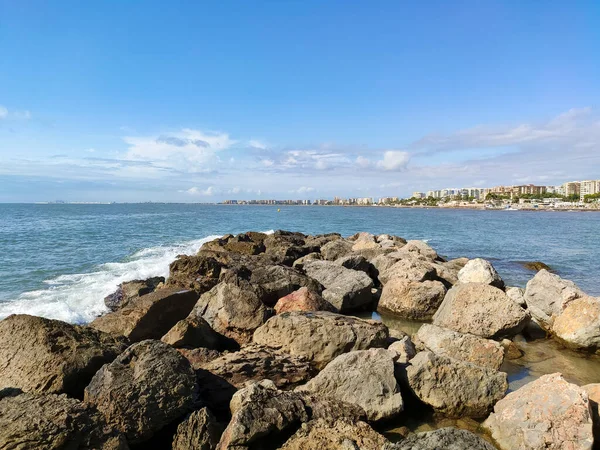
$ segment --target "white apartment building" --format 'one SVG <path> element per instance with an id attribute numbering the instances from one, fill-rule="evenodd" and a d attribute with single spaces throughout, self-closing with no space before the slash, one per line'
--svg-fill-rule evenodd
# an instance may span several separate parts
<path id="1" fill-rule="evenodd" d="M 583 202 L 585 195 L 591 195 L 595 194 L 600 193 L 600 180 L 586 180 L 580 182 L 580 200 Z"/>

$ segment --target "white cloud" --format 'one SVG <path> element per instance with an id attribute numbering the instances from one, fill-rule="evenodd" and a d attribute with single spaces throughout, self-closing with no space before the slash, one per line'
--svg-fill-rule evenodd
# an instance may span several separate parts
<path id="1" fill-rule="evenodd" d="M 10 111 L 4 106 L 0 105 L 0 120 L 6 119 L 6 120 L 10 119 L 19 120 L 27 120 L 31 119 L 31 115 L 30 111 L 26 110 L 18 111 Z"/>
<path id="2" fill-rule="evenodd" d="M 315 188 L 311 187 L 303 186 L 299 188 L 290 192 L 294 193 L 303 194 L 304 194 L 316 191 L 315 190 Z"/>
<path id="3" fill-rule="evenodd" d="M 0 105 L 0 119 L 6 119 L 8 116 L 8 112 L 7 108 L 4 107 Z"/>
<path id="4" fill-rule="evenodd" d="M 262 158 L 261 163 L 264 167 L 270 167 L 274 166 L 275 162 L 273 160 L 269 159 L 263 159 Z"/>
<path id="5" fill-rule="evenodd" d="M 356 159 L 356 164 L 361 168 L 365 169 L 371 166 L 371 161 L 367 158 L 359 155 Z"/>
<path id="6" fill-rule="evenodd" d="M 388 171 L 397 171 L 406 169 L 407 165 L 410 160 L 410 153 L 403 151 L 399 151 L 392 150 L 384 152 L 383 159 L 377 162 L 377 167 L 383 170 Z"/>
<path id="7" fill-rule="evenodd" d="M 216 194 L 216 190 L 213 186 L 209 186 L 209 187 L 203 190 L 198 188 L 199 187 L 192 187 L 188 189 L 183 191 L 179 191 L 179 192 L 183 192 L 190 195 L 197 196 L 212 196 Z"/>
<path id="8" fill-rule="evenodd" d="M 248 145 L 253 148 L 261 150 L 267 149 L 268 147 L 268 145 L 264 142 L 260 140 L 253 139 L 253 140 L 248 141 Z"/>

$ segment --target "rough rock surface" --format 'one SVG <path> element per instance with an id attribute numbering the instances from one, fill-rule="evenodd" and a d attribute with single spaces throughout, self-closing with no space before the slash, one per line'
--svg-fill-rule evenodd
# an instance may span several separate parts
<path id="1" fill-rule="evenodd" d="M 322 291 L 322 287 L 319 283 L 294 269 L 286 266 L 276 265 L 269 265 L 254 269 L 251 275 L 250 284 L 263 302 L 269 306 L 274 306 L 279 299 L 303 287 L 308 287 L 311 291 L 319 293 Z"/>
<path id="2" fill-rule="evenodd" d="M 551 273 L 546 270 L 541 270 L 527 283 L 525 294 L 525 300 L 530 313 L 535 320 L 544 328 L 549 329 L 555 317 L 561 314 L 568 303 L 586 295 L 572 281 L 564 280 L 557 275 Z"/>
<path id="3" fill-rule="evenodd" d="M 313 362 L 317 368 L 322 368 L 333 359 L 343 353 L 354 350 L 362 350 L 374 347 L 385 347 L 389 335 L 387 327 L 381 323 L 350 317 L 328 312 L 291 312 L 275 316 L 270 319 L 254 333 L 253 342 L 263 345 L 282 349 L 292 355 L 304 357 Z"/>
<path id="4" fill-rule="evenodd" d="M 129 448 L 124 437 L 116 430 L 106 425 L 103 417 L 92 407 L 75 399 L 69 398 L 65 395 L 21 393 L 15 389 L 0 390 L 0 448 L 5 449 L 40 450 L 61 449 L 102 450 L 125 450 Z"/>
<path id="5" fill-rule="evenodd" d="M 195 315 L 191 315 L 176 323 L 160 340 L 176 348 L 197 348 L 199 347 L 218 350 L 222 348 L 222 341 L 219 336 L 210 326 L 205 320 Z"/>
<path id="6" fill-rule="evenodd" d="M 558 449 L 576 450 L 591 449 L 593 440 L 590 407 L 587 393 L 581 388 L 564 380 L 559 373 L 543 376 L 508 395 L 496 404 L 494 411 L 484 424 L 491 432 L 494 439 L 503 449 Z"/>
<path id="7" fill-rule="evenodd" d="M 348 255 L 352 250 L 353 243 L 348 241 L 344 239 L 340 239 L 329 242 L 321 247 L 320 252 L 324 259 L 330 261 L 334 261 L 340 258 Z"/>
<path id="8" fill-rule="evenodd" d="M 600 399 L 600 383 L 596 383 L 592 384 L 589 384 L 582 387 L 588 395 L 591 410 L 593 426 L 593 433 L 595 445 L 594 450 L 600 447 L 600 413 L 599 409 Z"/>
<path id="9" fill-rule="evenodd" d="M 527 324 L 529 317 L 526 311 L 506 296 L 504 292 L 497 288 L 486 284 L 476 283 L 461 283 L 451 288 L 433 318 L 433 324 L 463 333 L 468 333 L 488 338 L 495 337 L 509 336 L 519 333 Z"/>
<path id="10" fill-rule="evenodd" d="M 464 334 L 443 328 L 430 324 L 423 324 L 415 336 L 415 343 L 421 349 L 426 349 L 431 351 L 436 354 L 472 363 L 480 366 L 498 370 L 502 364 L 504 359 L 504 349 L 501 344 L 495 341 L 468 334 Z"/>
<path id="11" fill-rule="evenodd" d="M 193 308 L 198 298 L 197 292 L 189 290 L 182 290 L 170 287 L 161 289 L 133 300 L 126 306 L 114 312 L 109 313 L 94 320 L 90 326 L 98 330 L 128 337 L 130 341 L 135 342 L 147 339 L 159 339 L 180 320 L 184 319 Z"/>
<path id="12" fill-rule="evenodd" d="M 169 276 L 166 285 L 175 287 L 194 290 L 200 294 L 212 288 L 218 281 L 224 264 L 218 261 L 214 254 L 202 251 L 194 256 L 179 256 L 170 266 Z"/>
<path id="13" fill-rule="evenodd" d="M 376 248 L 381 248 L 380 244 L 378 244 L 374 235 L 365 232 L 361 232 L 354 236 L 354 242 L 352 246 L 352 251 L 357 251 Z"/>
<path id="14" fill-rule="evenodd" d="M 185 421 L 180 424 L 174 437 L 172 448 L 174 450 L 214 450 L 218 444 L 221 435 L 223 431 L 222 427 L 216 420 L 212 413 L 207 408 L 203 408 L 190 414 Z"/>
<path id="15" fill-rule="evenodd" d="M 310 450 L 314 449 L 325 450 L 382 450 L 385 445 L 389 444 L 385 438 L 370 427 L 367 423 L 360 421 L 356 422 L 345 419 L 340 419 L 336 421 L 330 421 L 323 419 L 318 419 L 302 425 L 300 429 L 280 448 L 283 450 Z"/>
<path id="16" fill-rule="evenodd" d="M 369 349 L 342 354 L 329 363 L 317 376 L 304 385 L 296 389 L 299 392 L 307 392 L 332 397 L 341 401 L 356 404 L 364 409 L 370 421 L 374 421 L 391 418 L 403 411 L 403 402 L 399 386 L 394 375 L 394 361 L 395 353 L 385 349 Z"/>
<path id="17" fill-rule="evenodd" d="M 408 319 L 423 320 L 430 319 L 434 314 L 442 302 L 446 293 L 446 288 L 440 281 L 427 281 L 421 282 L 409 281 L 399 278 L 394 278 L 387 282 L 383 288 L 381 296 L 377 307 L 378 311 L 389 312 Z"/>
<path id="18" fill-rule="evenodd" d="M 507 374 L 469 363 L 425 351 L 418 353 L 411 361 L 406 370 L 409 386 L 420 400 L 446 415 L 450 417 L 465 417 L 481 418 L 487 415 L 497 401 L 503 398 L 508 387 Z"/>
<path id="19" fill-rule="evenodd" d="M 11 315 L 0 322 L 0 389 L 7 387 L 19 388 L 26 392 L 53 393 L 66 393 L 71 396 L 81 398 L 85 387 L 96 372 L 102 365 L 111 361 L 127 347 L 126 338 L 112 336 L 87 327 L 70 325 L 64 322 L 26 315 Z"/>
<path id="20" fill-rule="evenodd" d="M 469 261 L 458 273 L 458 281 L 462 283 L 479 283 L 488 284 L 500 288 L 504 288 L 504 283 L 494 267 L 489 261 L 480 258 L 476 258 Z"/>
<path id="21" fill-rule="evenodd" d="M 304 270 L 309 277 L 313 278 L 323 285 L 325 289 L 322 293 L 323 298 L 331 304 L 341 312 L 347 312 L 363 308 L 372 303 L 373 299 L 371 292 L 373 285 L 371 278 L 364 272 L 348 269 L 330 261 L 314 261 L 304 265 Z"/>
<path id="22" fill-rule="evenodd" d="M 303 287 L 279 299 L 274 307 L 276 314 L 293 311 L 326 311 L 337 312 L 336 308 L 322 298 L 321 295 L 316 292 L 312 291 L 305 287 Z"/>
<path id="23" fill-rule="evenodd" d="M 438 279 L 444 283 L 448 287 L 458 283 L 458 274 L 463 267 L 469 262 L 469 259 L 464 257 L 455 259 L 445 262 L 436 261 L 434 265 L 437 275 Z"/>
<path id="24" fill-rule="evenodd" d="M 300 271 L 303 271 L 304 267 L 305 264 L 311 261 L 320 260 L 324 259 L 323 258 L 321 254 L 317 252 L 313 252 L 306 255 L 294 261 L 292 265 L 293 268 Z"/>
<path id="25" fill-rule="evenodd" d="M 422 282 L 428 280 L 435 280 L 438 275 L 434 266 L 431 262 L 422 260 L 409 254 L 404 256 L 384 271 L 379 270 L 379 281 L 384 285 L 393 279 L 402 279 L 408 281 Z M 392 253 L 386 256 L 389 258 L 395 258 L 395 253 Z"/>
<path id="26" fill-rule="evenodd" d="M 428 432 L 418 433 L 411 435 L 401 442 L 392 447 L 388 447 L 389 450 L 472 450 L 495 450 L 494 446 L 480 437 L 469 431 L 451 427 L 447 427 Z"/>
<path id="27" fill-rule="evenodd" d="M 114 426 L 126 435 L 129 443 L 142 442 L 152 437 L 155 432 L 187 412 L 192 405 L 196 386 L 195 375 L 188 361 L 170 346 L 160 341 L 146 340 L 131 346 L 111 363 L 103 366 L 95 375 L 85 390 L 85 401 L 94 405 L 106 418 L 108 423 Z"/>
<path id="28" fill-rule="evenodd" d="M 394 352 L 396 356 L 394 358 L 395 361 L 401 364 L 405 364 L 409 362 L 416 354 L 416 349 L 414 345 L 409 336 L 405 336 L 400 339 L 392 343 L 387 349 Z"/>
<path id="29" fill-rule="evenodd" d="M 515 287 L 507 287 L 506 289 L 505 287 L 505 292 L 508 297 L 520 306 L 525 307 L 526 307 L 525 295 L 525 291 L 523 288 Z"/>
<path id="30" fill-rule="evenodd" d="M 165 282 L 165 277 L 153 277 L 145 280 L 134 280 L 126 282 L 120 284 L 115 292 L 105 297 L 104 302 L 107 307 L 110 311 L 115 311 L 120 308 L 127 305 L 130 301 L 152 292 L 157 289 L 157 287 Z"/>
<path id="31" fill-rule="evenodd" d="M 291 388 L 310 380 L 317 372 L 308 360 L 287 354 L 279 350 L 254 344 L 250 344 L 237 352 L 227 353 L 199 367 L 226 380 L 234 386 L 241 389 L 247 381 L 259 381 L 265 379 L 271 380 L 279 388 Z"/>
<path id="32" fill-rule="evenodd" d="M 568 346 L 576 348 L 589 349 L 594 351 L 600 349 L 600 299 L 587 296 L 576 299 L 568 303 L 562 313 L 554 321 L 552 325 L 552 332 L 556 337 Z"/>
<path id="33" fill-rule="evenodd" d="M 212 349 L 202 348 L 186 349 L 188 348 L 180 348 L 176 350 L 188 360 L 194 370 L 196 370 L 202 367 L 207 363 L 221 356 L 221 352 Z"/>
<path id="34" fill-rule="evenodd" d="M 440 260 L 439 256 L 435 250 L 425 242 L 420 240 L 409 240 L 400 250 L 401 252 L 411 254 L 419 258 L 428 260 L 432 261 L 436 260 Z"/>
<path id="35" fill-rule="evenodd" d="M 234 340 L 241 345 L 250 341 L 253 332 L 266 321 L 271 314 L 271 310 L 267 308 L 253 291 L 249 285 L 222 282 L 201 296 L 191 314 L 204 318 L 214 330 L 222 335 Z"/>

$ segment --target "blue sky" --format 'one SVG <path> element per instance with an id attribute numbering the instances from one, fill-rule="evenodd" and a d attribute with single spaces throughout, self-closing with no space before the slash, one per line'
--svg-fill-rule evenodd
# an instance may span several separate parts
<path id="1" fill-rule="evenodd" d="M 49 2 L 0 0 L 0 202 L 62 200 L 81 201 L 217 201 L 227 198 L 300 198 L 403 195 L 434 188 L 524 183 L 554 184 L 574 179 L 600 178 L 600 2 L 471 1 L 457 2 L 276 1 L 162 2 L 155 1 Z"/>

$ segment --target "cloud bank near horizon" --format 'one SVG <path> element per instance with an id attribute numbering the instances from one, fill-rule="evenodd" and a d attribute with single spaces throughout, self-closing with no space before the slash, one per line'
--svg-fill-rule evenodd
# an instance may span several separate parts
<path id="1" fill-rule="evenodd" d="M 121 146 L 111 151 L 97 151 L 93 140 L 84 149 L 49 155 L 42 150 L 18 155 L 7 149 L 0 151 L 0 179 L 30 183 L 29 200 L 48 200 L 43 188 L 33 199 L 35 186 L 54 185 L 58 194 L 62 185 L 66 200 L 167 201 L 217 201 L 227 198 L 308 198 L 340 196 L 366 196 L 407 195 L 414 191 L 452 187 L 523 183 L 553 184 L 579 178 L 600 178 L 600 115 L 590 107 L 567 111 L 545 121 L 510 124 L 485 124 L 445 134 L 433 133 L 393 148 L 370 148 L 367 143 L 352 145 L 345 144 L 295 145 L 288 143 L 274 144 L 267 140 L 241 136 L 222 131 L 183 128 L 151 134 L 136 134 L 125 128 L 127 134 L 120 137 Z M 12 111 L 0 106 L 0 123 L 31 118 L 30 111 Z M 7 192 L 0 201 L 23 201 L 18 192 Z"/>

